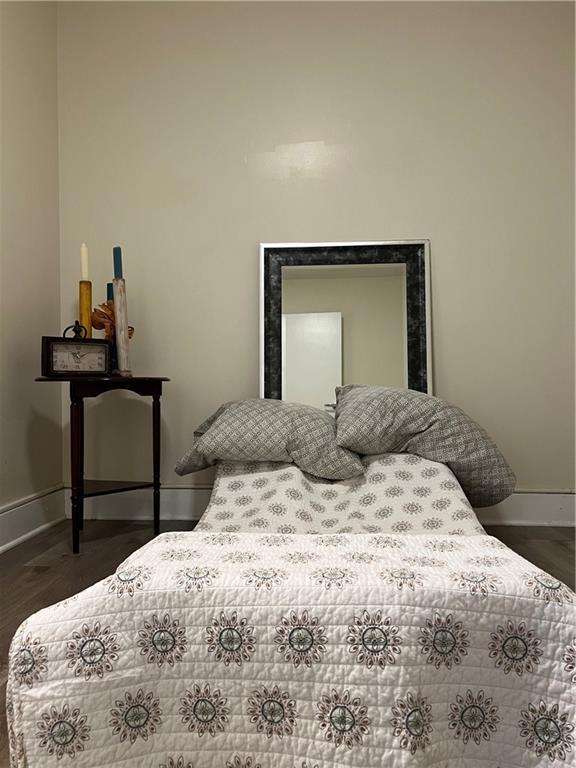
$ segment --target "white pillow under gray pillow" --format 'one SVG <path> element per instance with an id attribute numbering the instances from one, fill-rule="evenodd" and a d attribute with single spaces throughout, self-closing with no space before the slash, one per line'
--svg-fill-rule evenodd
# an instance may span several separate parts
<path id="1" fill-rule="evenodd" d="M 176 465 L 176 473 L 183 475 L 207 467 L 219 460 L 292 462 L 305 472 L 324 479 L 341 480 L 361 475 L 364 470 L 361 460 L 352 452 L 337 445 L 334 419 L 330 414 L 314 407 L 271 399 L 252 399 L 225 404 L 195 431 L 193 446 Z"/>
<path id="2" fill-rule="evenodd" d="M 337 388 L 336 424 L 338 445 L 360 454 L 371 455 L 385 453 L 412 453 L 434 461 L 444 463 L 453 471 L 472 505 L 478 507 L 489 506 L 504 500 L 514 491 L 516 478 L 501 452 L 486 432 L 459 408 L 441 399 L 413 390 L 361 385 L 350 385 Z"/>

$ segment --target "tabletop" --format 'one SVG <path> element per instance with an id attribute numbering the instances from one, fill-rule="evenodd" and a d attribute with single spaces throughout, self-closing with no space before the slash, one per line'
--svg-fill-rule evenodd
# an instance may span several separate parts
<path id="1" fill-rule="evenodd" d="M 77 382 L 79 381 L 95 383 L 108 383 L 131 382 L 171 381 L 168 377 L 148 376 L 91 376 L 79 375 L 77 376 L 55 376 L 45 377 L 41 376 L 34 379 L 38 382 Z"/>

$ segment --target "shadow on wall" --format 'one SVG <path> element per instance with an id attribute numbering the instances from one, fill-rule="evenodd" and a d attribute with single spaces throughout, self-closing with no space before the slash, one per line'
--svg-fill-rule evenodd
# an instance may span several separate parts
<path id="1" fill-rule="evenodd" d="M 30 493 L 39 493 L 58 484 L 57 477 L 61 480 L 61 450 L 62 428 L 60 423 L 48 417 L 33 407 L 27 425 L 26 443 L 27 463 L 30 480 Z"/>

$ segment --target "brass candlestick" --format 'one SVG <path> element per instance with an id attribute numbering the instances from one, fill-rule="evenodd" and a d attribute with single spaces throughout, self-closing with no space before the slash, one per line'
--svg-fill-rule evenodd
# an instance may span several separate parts
<path id="1" fill-rule="evenodd" d="M 86 331 L 86 338 L 92 338 L 92 325 L 91 321 L 92 307 L 92 282 L 84 279 L 79 282 L 79 320 L 81 325 L 85 327 Z"/>

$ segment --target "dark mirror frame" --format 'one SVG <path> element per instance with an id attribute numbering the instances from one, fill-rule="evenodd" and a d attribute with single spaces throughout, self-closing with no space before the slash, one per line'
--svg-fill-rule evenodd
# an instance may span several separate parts
<path id="1" fill-rule="evenodd" d="M 282 267 L 294 266 L 404 264 L 406 269 L 406 293 L 408 388 L 432 394 L 429 245 L 428 239 L 389 242 L 285 244 L 260 244 L 260 397 L 281 399 L 282 373 L 281 344 L 282 289 Z M 370 384 L 372 382 L 353 382 Z"/>

